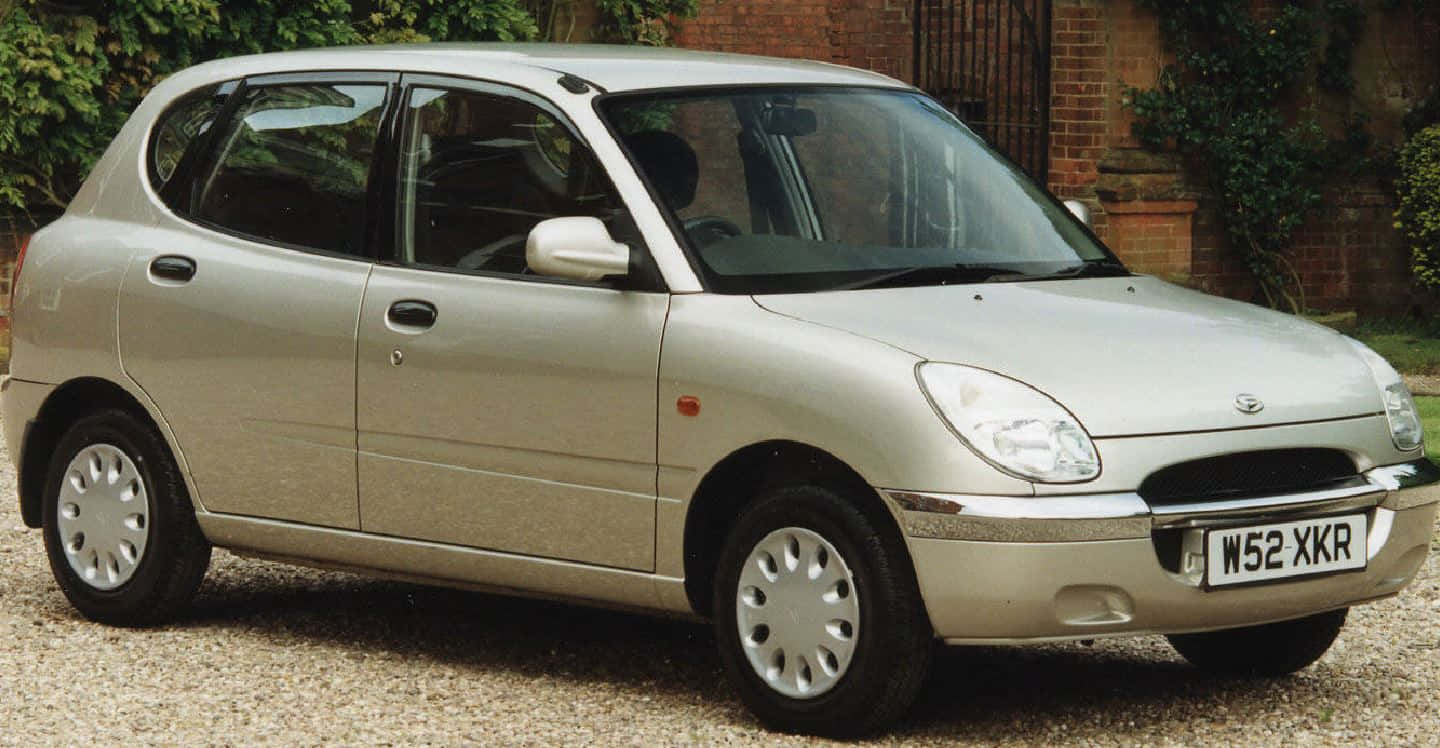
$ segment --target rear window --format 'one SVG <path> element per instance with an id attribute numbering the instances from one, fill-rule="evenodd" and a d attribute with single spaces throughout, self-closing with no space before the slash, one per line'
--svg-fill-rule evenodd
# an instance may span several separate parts
<path id="1" fill-rule="evenodd" d="M 231 118 L 226 122 L 197 184 L 192 215 L 196 219 L 239 234 L 282 244 L 350 255 L 363 255 L 366 191 L 387 89 L 383 84 L 306 84 L 245 88 Z"/>

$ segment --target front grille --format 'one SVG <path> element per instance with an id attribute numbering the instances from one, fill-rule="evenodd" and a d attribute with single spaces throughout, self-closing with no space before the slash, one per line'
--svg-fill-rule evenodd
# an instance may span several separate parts
<path id="1" fill-rule="evenodd" d="M 1345 453 L 1332 449 L 1305 448 L 1245 452 L 1201 459 L 1169 466 L 1151 474 L 1140 484 L 1139 495 L 1152 505 L 1252 496 L 1263 496 L 1320 489 L 1357 476 L 1355 464 Z"/>

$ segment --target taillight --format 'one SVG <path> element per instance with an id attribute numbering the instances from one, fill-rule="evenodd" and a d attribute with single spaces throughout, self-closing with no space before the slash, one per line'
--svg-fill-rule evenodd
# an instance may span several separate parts
<path id="1" fill-rule="evenodd" d="M 13 320 L 14 301 L 20 278 L 21 272 L 30 240 L 30 236 L 26 236 L 20 243 L 12 274 L 10 286 L 10 295 L 8 301 L 8 311 Z"/>

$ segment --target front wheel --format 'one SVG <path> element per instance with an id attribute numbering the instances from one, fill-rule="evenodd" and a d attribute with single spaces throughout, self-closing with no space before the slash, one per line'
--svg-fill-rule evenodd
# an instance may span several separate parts
<path id="1" fill-rule="evenodd" d="M 823 486 L 792 486 L 768 492 L 743 512 L 721 552 L 713 609 L 721 661 L 743 701 L 769 728 L 844 738 L 869 732 L 900 716 L 913 703 L 928 672 L 933 637 L 901 539 L 876 524 L 841 492 Z"/>
<path id="2" fill-rule="evenodd" d="M 164 622 L 185 608 L 204 577 L 212 550 L 196 524 L 193 507 L 177 467 L 164 441 L 154 428 L 124 410 L 106 410 L 80 419 L 65 433 L 54 452 L 44 488 L 43 533 L 52 572 L 68 600 L 87 618 L 112 625 L 141 626 Z"/>
<path id="3" fill-rule="evenodd" d="M 1291 674 L 1317 661 L 1335 641 L 1345 621 L 1349 609 L 1343 608 L 1298 619 L 1263 625 L 1203 633 L 1174 635 L 1167 637 L 1172 645 L 1187 661 L 1200 668 L 1226 674 L 1274 677 Z"/>

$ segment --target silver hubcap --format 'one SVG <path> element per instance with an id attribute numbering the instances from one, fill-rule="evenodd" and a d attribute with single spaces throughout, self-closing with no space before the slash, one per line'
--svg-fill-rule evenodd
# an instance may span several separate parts
<path id="1" fill-rule="evenodd" d="M 145 486 L 134 463 L 120 448 L 106 444 L 94 444 L 83 449 L 71 460 L 63 476 L 57 504 L 57 530 L 70 568 L 85 582 L 96 589 L 107 590 L 121 586 L 130 579 L 145 553 L 150 516 Z"/>
<path id="2" fill-rule="evenodd" d="M 740 641 L 752 668 L 772 689 L 790 698 L 807 699 L 824 694 L 837 684 L 850 665 L 859 631 L 859 602 L 852 575 L 843 558 L 827 540 L 809 529 L 790 527 L 774 531 L 761 540 L 750 552 L 738 581 L 736 613 Z"/>

